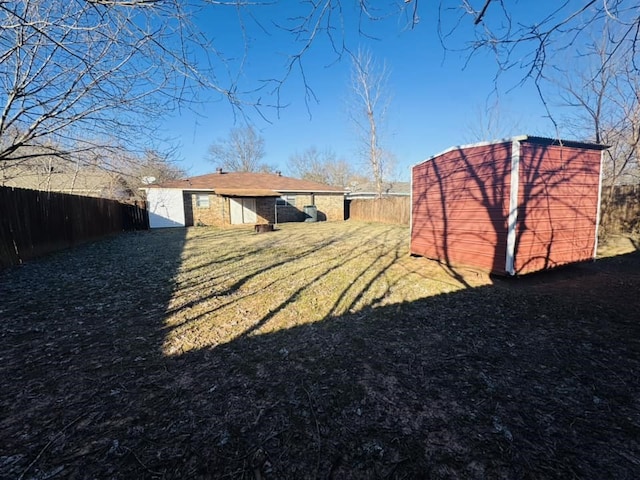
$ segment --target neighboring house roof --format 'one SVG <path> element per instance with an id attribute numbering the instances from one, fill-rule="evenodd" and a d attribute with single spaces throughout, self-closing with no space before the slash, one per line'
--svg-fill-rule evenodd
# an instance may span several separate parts
<path id="1" fill-rule="evenodd" d="M 145 188 L 157 188 L 176 189 L 196 191 L 210 191 L 227 196 L 279 196 L 278 193 L 300 192 L 319 193 L 346 193 L 343 188 L 335 187 L 316 182 L 287 177 L 279 174 L 242 172 L 219 172 L 184 179 L 149 185 Z M 246 195 L 252 191 L 258 194 Z"/>
<path id="2" fill-rule="evenodd" d="M 62 172 L 44 173 L 27 169 L 16 172 L 12 172 L 15 176 L 0 178 L 0 184 L 10 187 L 55 192 L 68 193 L 78 195 L 102 197 L 129 196 L 119 176 L 106 172 L 86 172 L 72 173 Z"/>

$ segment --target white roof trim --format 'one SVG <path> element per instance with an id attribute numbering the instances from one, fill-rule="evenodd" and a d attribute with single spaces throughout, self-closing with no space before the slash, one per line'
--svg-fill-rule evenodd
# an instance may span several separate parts
<path id="1" fill-rule="evenodd" d="M 610 148 L 610 146 L 589 142 L 563 139 L 559 139 L 529 135 L 521 135 L 508 138 L 506 138 L 463 145 L 454 146 L 417 163 L 411 166 L 411 168 L 415 167 L 452 151 L 477 147 L 481 147 L 514 142 L 521 142 L 529 140 L 534 141 L 551 142 L 552 145 L 556 143 L 560 146 L 566 145 L 570 147 L 573 146 L 580 148 L 596 148 L 602 150 Z"/>
<path id="2" fill-rule="evenodd" d="M 489 141 L 486 141 L 469 144 L 460 145 L 451 147 L 441 152 L 431 156 L 426 159 L 416 163 L 410 168 L 412 168 L 432 160 L 437 157 L 453 151 L 470 148 L 481 147 L 495 145 L 504 143 L 519 142 L 526 140 L 530 135 L 520 135 L 522 136 L 517 136 Z"/>

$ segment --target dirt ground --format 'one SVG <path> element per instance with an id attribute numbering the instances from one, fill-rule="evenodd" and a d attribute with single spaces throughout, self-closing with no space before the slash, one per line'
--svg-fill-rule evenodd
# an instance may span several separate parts
<path id="1" fill-rule="evenodd" d="M 0 272 L 0 479 L 154 478 L 308 479 L 435 479 L 640 478 L 640 243 L 620 236 L 601 247 L 605 259 L 514 279 L 496 278 L 471 270 L 446 268 L 428 260 L 409 256 L 406 227 L 349 223 L 283 226 L 280 231 L 260 235 L 248 230 L 176 229 L 132 233 L 81 246 Z"/>

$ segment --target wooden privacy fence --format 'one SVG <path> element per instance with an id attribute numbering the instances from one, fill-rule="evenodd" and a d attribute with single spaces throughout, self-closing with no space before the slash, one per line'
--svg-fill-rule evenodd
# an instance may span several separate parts
<path id="1" fill-rule="evenodd" d="M 378 199 L 358 199 L 350 200 L 349 211 L 349 218 L 355 220 L 380 222 L 384 223 L 409 224 L 411 207 L 411 200 L 409 196 L 385 197 Z"/>
<path id="2" fill-rule="evenodd" d="M 601 229 L 603 234 L 640 233 L 640 185 L 628 185 L 624 186 L 603 187 L 601 207 Z"/>
<path id="3" fill-rule="evenodd" d="M 0 267 L 19 264 L 25 260 L 83 242 L 126 230 L 148 229 L 148 213 L 143 202 L 132 204 L 124 204 L 114 200 L 57 193 L 5 187 L 0 187 Z"/>
<path id="4" fill-rule="evenodd" d="M 603 186 L 601 209 L 601 235 L 628 233 L 640 233 L 640 185 L 631 185 L 627 186 Z M 377 199 L 360 199 L 348 201 L 349 218 L 362 221 L 371 221 L 388 223 L 409 224 L 410 220 L 411 201 L 410 196 L 404 197 L 392 197 Z"/>

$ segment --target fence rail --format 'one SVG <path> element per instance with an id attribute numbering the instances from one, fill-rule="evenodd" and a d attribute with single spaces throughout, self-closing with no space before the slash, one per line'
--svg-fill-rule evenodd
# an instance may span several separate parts
<path id="1" fill-rule="evenodd" d="M 114 200 L 8 187 L 0 187 L 0 267 L 19 264 L 28 259 L 90 240 L 128 230 L 148 229 L 148 216 L 144 203 L 124 204 Z"/>

